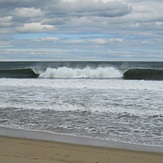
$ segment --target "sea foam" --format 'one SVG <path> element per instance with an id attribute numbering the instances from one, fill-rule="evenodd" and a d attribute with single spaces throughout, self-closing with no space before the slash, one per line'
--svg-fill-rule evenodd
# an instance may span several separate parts
<path id="1" fill-rule="evenodd" d="M 123 76 L 121 72 L 117 69 L 113 67 L 104 67 L 92 68 L 88 67 L 81 69 L 77 68 L 59 67 L 57 68 L 47 68 L 45 72 L 41 73 L 39 77 L 44 78 L 82 78 L 95 79 L 99 79 L 116 78 L 121 78 Z"/>

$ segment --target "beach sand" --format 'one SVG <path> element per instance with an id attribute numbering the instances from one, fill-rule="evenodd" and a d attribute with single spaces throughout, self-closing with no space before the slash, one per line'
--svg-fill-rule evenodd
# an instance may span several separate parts
<path id="1" fill-rule="evenodd" d="M 1 136 L 0 139 L 0 163 L 162 163 L 163 161 L 163 154 L 159 153 L 145 152 L 134 151 L 118 149 L 105 148 L 101 147 L 97 147 L 78 145 L 69 144 L 50 141 L 33 140 L 27 139 L 7 137 Z"/>

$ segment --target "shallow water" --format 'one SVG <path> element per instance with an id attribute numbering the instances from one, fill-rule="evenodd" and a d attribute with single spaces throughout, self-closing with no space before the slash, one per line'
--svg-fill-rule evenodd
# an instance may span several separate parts
<path id="1" fill-rule="evenodd" d="M 163 81 L 147 81 L 112 79 L 54 79 L 44 79 L 40 78 L 36 79 L 8 79 L 2 78 L 0 81 L 0 125 L 6 127 L 45 131 L 64 134 L 81 136 L 113 141 L 159 146 L 163 146 L 163 132 L 162 128 L 163 124 Z"/>

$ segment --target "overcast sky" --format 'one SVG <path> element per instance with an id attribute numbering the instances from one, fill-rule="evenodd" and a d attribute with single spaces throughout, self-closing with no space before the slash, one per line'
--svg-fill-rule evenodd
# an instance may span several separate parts
<path id="1" fill-rule="evenodd" d="M 163 0 L 0 0 L 0 61 L 29 60 L 56 60 L 86 60 L 125 61 L 163 61 Z"/>

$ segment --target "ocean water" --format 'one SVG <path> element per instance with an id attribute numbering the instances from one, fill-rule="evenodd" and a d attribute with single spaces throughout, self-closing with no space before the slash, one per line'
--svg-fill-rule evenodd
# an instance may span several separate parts
<path id="1" fill-rule="evenodd" d="M 159 146 L 163 147 L 163 82 L 162 78 L 163 66 L 163 62 L 0 62 L 0 126 L 36 131 L 40 131 L 93 138 L 105 140 L 152 146 Z M 130 78 L 125 80 L 124 74 L 129 70 L 136 70 L 135 76 L 137 76 L 137 79 Z"/>

